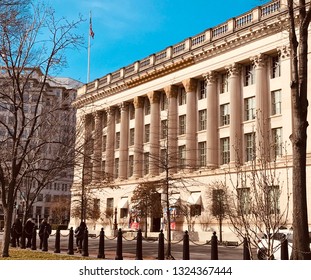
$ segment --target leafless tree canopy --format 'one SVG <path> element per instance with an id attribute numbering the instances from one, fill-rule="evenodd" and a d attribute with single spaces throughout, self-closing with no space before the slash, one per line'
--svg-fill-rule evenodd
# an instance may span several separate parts
<path id="1" fill-rule="evenodd" d="M 66 62 L 64 51 L 72 47 L 78 48 L 83 44 L 83 39 L 76 31 L 82 18 L 70 23 L 64 19 L 56 19 L 53 10 L 41 3 L 36 6 L 30 1 L 1 1 L 0 6 L 0 84 L 0 142 L 1 146 L 0 157 L 0 176 L 1 198 L 5 217 L 4 240 L 2 247 L 2 255 L 7 257 L 13 206 L 17 194 L 24 186 L 24 190 L 33 186 L 37 186 L 32 192 L 37 195 L 42 188 L 73 162 L 73 153 L 68 151 L 68 145 L 73 144 L 73 132 L 67 130 L 74 119 L 74 111 L 70 109 L 71 93 L 62 83 L 59 79 L 52 78 L 59 68 L 65 66 Z M 61 97 L 54 93 L 52 88 L 60 88 L 64 93 Z M 28 196 L 25 190 L 23 195 Z"/>

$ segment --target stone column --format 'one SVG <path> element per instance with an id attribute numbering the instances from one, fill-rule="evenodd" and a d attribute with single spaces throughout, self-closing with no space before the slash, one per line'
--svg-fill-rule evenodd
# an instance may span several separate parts
<path id="1" fill-rule="evenodd" d="M 94 121 L 95 126 L 94 124 L 95 129 L 94 134 L 93 161 L 92 180 L 96 182 L 100 182 L 101 178 L 101 172 L 102 152 L 102 112 L 98 111 L 97 112 L 93 113 Z"/>
<path id="2" fill-rule="evenodd" d="M 191 78 L 182 81 L 184 87 L 187 95 L 186 106 L 187 113 L 186 116 L 186 166 L 192 170 L 196 167 L 197 163 L 197 96 L 196 92 L 197 86 L 197 80 Z"/>
<path id="3" fill-rule="evenodd" d="M 106 176 L 109 180 L 113 178 L 114 170 L 114 166 L 115 146 L 115 108 L 111 107 L 107 109 L 107 132 L 106 153 L 106 159 L 105 170 Z"/>
<path id="4" fill-rule="evenodd" d="M 133 176 L 136 178 L 141 178 L 143 175 L 143 140 L 144 118 L 144 110 L 143 112 L 144 104 L 144 97 L 138 97 L 138 96 L 134 98 L 135 116 L 135 121 L 134 142 L 134 159 Z"/>
<path id="5" fill-rule="evenodd" d="M 277 49 L 280 57 L 281 75 L 283 77 L 291 77 L 291 70 L 290 49 L 289 45 L 285 45 L 285 46 L 280 47 Z M 287 126 L 286 124 L 282 127 L 283 139 L 289 139 L 289 138 L 293 131 L 292 132 L 293 124 L 293 119 L 289 117 L 286 121 Z M 286 112 L 285 114 L 291 116 L 293 115 L 292 108 L 291 98 L 284 98 L 282 97 L 282 102 L 281 109 L 283 113 Z M 289 87 L 283 87 L 281 92 L 282 96 L 287 96 L 291 96 L 291 88 Z M 306 145 L 309 145 L 310 137 L 308 137 L 308 144 Z"/>
<path id="6" fill-rule="evenodd" d="M 149 156 L 150 154 L 149 163 L 149 174 L 153 176 L 155 176 L 159 175 L 159 159 L 160 147 L 159 143 L 160 137 L 160 130 L 159 132 L 160 124 L 160 93 L 156 91 L 155 91 L 148 93 L 148 97 L 150 101 L 151 107 L 151 111 L 150 132 L 150 151 Z"/>
<path id="7" fill-rule="evenodd" d="M 84 128 L 85 126 L 84 135 L 84 141 L 85 139 L 84 146 L 84 150 L 83 171 L 83 180 L 85 184 L 87 184 L 91 183 L 93 174 L 93 164 L 92 159 L 94 155 L 94 142 L 92 129 L 93 115 L 88 113 L 85 117 Z"/>
<path id="8" fill-rule="evenodd" d="M 178 137 L 178 103 L 177 99 L 178 93 L 178 87 L 174 85 L 171 85 L 164 88 L 168 101 L 168 105 L 167 128 L 168 132 L 167 137 L 167 149 L 168 157 L 169 163 L 168 161 L 169 172 L 172 174 L 176 173 L 178 169 L 178 145 L 177 141 Z"/>
<path id="9" fill-rule="evenodd" d="M 218 142 L 218 100 L 216 80 L 216 72 L 207 72 L 204 76 L 206 83 L 207 110 L 207 124 L 206 131 L 207 135 L 206 146 L 207 151 L 206 152 L 206 160 L 207 166 L 213 168 L 218 166 L 218 149 L 219 151 Z"/>
<path id="10" fill-rule="evenodd" d="M 267 58 L 264 54 L 260 54 L 251 58 L 256 70 L 255 78 L 256 92 L 256 153 L 256 157 L 258 160 L 264 158 L 268 160 L 269 158 L 269 104 L 269 93 L 267 75 L 267 71 L 266 62 Z"/>
<path id="11" fill-rule="evenodd" d="M 129 127 L 129 115 L 128 104 L 124 101 L 120 106 L 121 116 L 120 137 L 120 146 L 119 153 L 120 151 L 119 160 L 119 178 L 123 180 L 127 179 L 128 165 L 128 147 Z"/>
<path id="12" fill-rule="evenodd" d="M 227 68 L 229 75 L 228 81 L 229 85 L 230 101 L 230 164 L 234 165 L 241 164 L 242 158 L 242 127 L 241 128 L 242 120 L 242 106 L 241 87 L 241 83 L 240 68 L 238 64 L 234 63 Z"/>

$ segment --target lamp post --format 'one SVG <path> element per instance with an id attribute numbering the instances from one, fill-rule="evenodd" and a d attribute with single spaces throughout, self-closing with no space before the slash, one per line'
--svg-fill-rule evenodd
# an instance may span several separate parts
<path id="1" fill-rule="evenodd" d="M 114 230 L 116 231 L 118 229 L 117 220 L 117 208 L 115 208 L 114 215 Z"/>

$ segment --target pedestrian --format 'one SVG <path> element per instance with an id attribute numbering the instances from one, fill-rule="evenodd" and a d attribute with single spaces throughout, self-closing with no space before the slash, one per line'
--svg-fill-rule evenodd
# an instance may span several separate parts
<path id="1" fill-rule="evenodd" d="M 51 235 L 52 228 L 51 230 L 51 226 L 48 222 L 46 218 L 44 218 L 41 223 L 39 227 L 39 231 L 40 245 L 40 249 L 42 249 L 44 238 L 47 238 L 48 240 L 50 233 Z M 47 235 L 44 235 L 45 234 Z"/>
<path id="2" fill-rule="evenodd" d="M 79 226 L 75 229 L 75 233 L 77 249 L 77 252 L 81 252 L 84 236 L 84 234 L 86 227 L 86 223 L 82 221 Z"/>
<path id="3" fill-rule="evenodd" d="M 18 218 L 16 218 L 16 219 L 12 226 L 11 233 L 12 239 L 15 239 L 16 240 L 16 244 L 19 248 L 20 244 L 20 240 L 22 233 L 22 223 L 20 219 Z"/>
<path id="4" fill-rule="evenodd" d="M 26 222 L 24 228 L 25 237 L 27 241 L 26 246 L 28 248 L 30 248 L 31 247 L 32 235 L 33 230 L 35 226 L 35 225 L 31 218 L 29 218 Z"/>

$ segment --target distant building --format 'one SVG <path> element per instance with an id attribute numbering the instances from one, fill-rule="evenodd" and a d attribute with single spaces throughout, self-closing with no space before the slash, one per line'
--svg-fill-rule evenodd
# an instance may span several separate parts
<path id="1" fill-rule="evenodd" d="M 162 183 L 168 171 L 171 185 L 175 180 L 176 187 L 169 192 L 173 232 L 188 230 L 196 232 L 199 239 L 204 241 L 210 238 L 214 230 L 219 231 L 214 205 L 217 199 L 217 190 L 209 194 L 213 186 L 223 184 L 233 189 L 239 179 L 238 204 L 246 211 L 249 192 L 250 179 L 243 178 L 242 174 L 252 174 L 253 163 L 257 163 L 257 169 L 260 161 L 266 163 L 267 173 L 275 171 L 274 178 L 266 181 L 267 199 L 271 205 L 271 214 L 276 214 L 288 209 L 285 225 L 291 227 L 292 205 L 286 198 L 291 195 L 292 176 L 291 171 L 291 144 L 289 138 L 292 132 L 292 114 L 290 88 L 290 63 L 288 33 L 284 31 L 287 14 L 285 0 L 268 3 L 190 38 L 89 83 L 80 88 L 74 105 L 77 109 L 77 122 L 93 145 L 86 145 L 85 153 L 90 160 L 85 160 L 83 165 L 76 168 L 72 196 L 73 200 L 81 190 L 82 169 L 87 176 L 83 185 L 87 185 L 95 195 L 102 215 L 97 221 L 90 221 L 98 231 L 103 225 L 106 231 L 112 228 L 104 216 L 108 208 L 117 213 L 116 220 L 118 228 L 128 229 L 132 226 L 133 206 L 131 199 L 134 188 L 146 182 Z M 149 217 L 148 231 L 157 233 L 165 227 L 165 209 L 162 218 Z M 223 220 L 223 238 L 229 240 L 235 237 L 227 220 Z M 308 137 L 308 152 L 307 183 L 311 184 L 310 167 L 311 141 Z M 180 207 L 184 204 L 189 206 L 189 213 L 182 212 Z M 79 218 L 70 220 L 72 225 L 78 224 Z M 310 204 L 311 191 L 309 187 L 308 194 Z M 159 189 L 160 195 L 163 200 L 163 190 Z"/>
<path id="2" fill-rule="evenodd" d="M 51 142 L 42 149 L 37 157 L 54 160 L 54 156 L 56 146 L 52 143 L 57 141 L 57 137 L 61 137 L 52 129 L 55 124 L 60 132 L 61 130 L 62 137 L 75 138 L 75 115 L 74 111 L 68 114 L 71 103 L 75 98 L 77 89 L 82 84 L 74 79 L 57 77 L 49 78 L 44 87 L 39 106 L 36 106 L 38 99 L 38 89 L 42 84 L 42 74 L 40 70 L 26 69 L 25 71 L 33 72 L 25 87 L 23 94 L 23 100 L 20 104 L 23 109 L 18 111 L 23 113 L 29 121 L 36 115 L 42 118 L 49 118 L 48 112 L 51 112 L 51 126 L 46 122 L 44 127 L 39 127 L 34 134 L 36 138 L 49 137 Z M 39 223 L 44 218 L 49 218 L 52 223 L 68 223 L 70 218 L 70 191 L 73 180 L 73 166 L 68 167 L 64 167 L 62 171 L 46 180 L 38 177 L 39 173 L 35 175 L 25 175 L 21 185 L 17 193 L 16 201 L 14 203 L 14 216 L 22 218 L 25 213 L 26 206 L 30 201 L 35 199 L 25 218 L 32 218 Z M 0 123 L 1 161 L 3 167 L 6 163 L 6 159 L 10 163 L 10 155 L 5 153 L 6 147 L 10 147 L 11 140 L 10 130 L 14 131 L 13 128 L 15 121 L 12 107 L 18 103 L 9 99 L 10 93 L 10 87 L 5 87 L 5 82 L 7 78 L 6 71 L 2 71 L 0 77 L 0 82 L 2 85 L 0 100 Z M 24 131 L 20 138 L 21 142 L 26 141 L 29 135 L 29 130 L 30 126 L 25 122 L 24 127 Z M 0 215 L 1 229 L 3 226 L 3 209 L 0 201 Z M 35 193 L 39 183 L 43 188 L 39 194 Z M 37 148 L 30 153 L 38 153 L 39 149 Z M 20 97 L 15 95 L 17 100 Z M 33 111 L 37 109 L 39 113 Z"/>

